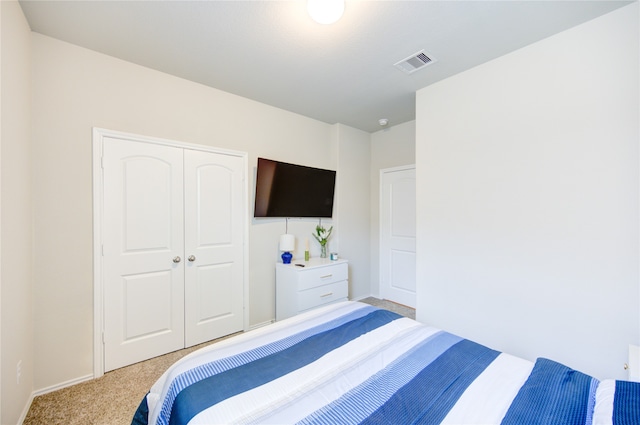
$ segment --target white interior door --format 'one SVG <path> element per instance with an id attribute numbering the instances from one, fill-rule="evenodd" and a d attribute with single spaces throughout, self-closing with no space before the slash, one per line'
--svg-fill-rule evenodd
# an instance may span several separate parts
<path id="1" fill-rule="evenodd" d="M 243 161 L 241 157 L 201 151 L 185 150 L 185 255 L 187 260 L 185 272 L 185 336 L 186 346 L 191 346 L 238 331 L 243 330 L 243 273 L 244 269 L 243 242 Z"/>
<path id="2" fill-rule="evenodd" d="M 381 231 L 380 256 L 380 286 L 381 296 L 385 299 L 415 308 L 416 300 L 416 236 L 416 201 L 415 166 L 381 170 L 381 209 L 380 213 Z"/>
<path id="3" fill-rule="evenodd" d="M 184 250 L 183 219 L 183 159 L 182 150 L 170 147 L 122 140 L 114 138 L 105 138 L 103 144 L 103 166 L 104 226 L 103 237 L 104 355 L 106 371 L 179 349 L 184 346 L 184 262 L 182 258 Z"/>

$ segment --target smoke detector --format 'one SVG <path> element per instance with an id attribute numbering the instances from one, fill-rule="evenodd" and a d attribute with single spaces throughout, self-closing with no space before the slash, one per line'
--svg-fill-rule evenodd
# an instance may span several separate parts
<path id="1" fill-rule="evenodd" d="M 432 57 L 428 56 L 424 50 L 422 50 L 394 64 L 394 66 L 402 70 L 408 74 L 411 74 L 416 71 L 423 68 L 428 65 L 436 61 Z"/>

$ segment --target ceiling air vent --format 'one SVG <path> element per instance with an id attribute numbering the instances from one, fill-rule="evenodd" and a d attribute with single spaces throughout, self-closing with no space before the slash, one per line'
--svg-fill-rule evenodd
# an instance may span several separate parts
<path id="1" fill-rule="evenodd" d="M 399 62 L 393 65 L 398 68 L 409 74 L 410 74 L 434 62 L 434 59 L 431 58 L 422 50 Z"/>

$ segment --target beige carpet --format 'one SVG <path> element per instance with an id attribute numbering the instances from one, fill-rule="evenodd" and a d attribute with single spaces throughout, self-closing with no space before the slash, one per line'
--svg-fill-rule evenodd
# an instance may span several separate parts
<path id="1" fill-rule="evenodd" d="M 73 425 L 129 425 L 136 409 L 151 386 L 170 365 L 187 354 L 197 349 L 224 339 L 222 338 L 204 344 L 175 352 L 106 373 L 103 377 L 39 396 L 35 398 L 24 422 L 25 425 L 52 425 L 56 424 Z M 408 317 L 415 318 L 415 310 L 404 306 L 370 297 L 361 301 L 393 311 Z"/>

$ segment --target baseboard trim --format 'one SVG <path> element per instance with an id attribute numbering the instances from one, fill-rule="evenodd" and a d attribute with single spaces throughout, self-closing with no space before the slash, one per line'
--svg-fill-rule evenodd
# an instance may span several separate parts
<path id="1" fill-rule="evenodd" d="M 38 390 L 34 391 L 33 397 L 35 397 L 65 388 L 84 382 L 94 379 L 94 376 L 91 374 L 87 375 L 70 380 L 51 386 Z"/>
<path id="2" fill-rule="evenodd" d="M 275 320 L 270 320 L 268 321 L 252 325 L 249 328 L 249 330 L 252 330 L 260 328 L 275 323 Z"/>
<path id="3" fill-rule="evenodd" d="M 28 413 L 35 397 L 34 393 L 32 393 L 22 412 L 20 417 L 17 423 L 19 424 L 23 424 L 23 423 L 26 419 Z"/>
<path id="4" fill-rule="evenodd" d="M 29 411 L 33 402 L 36 397 L 42 395 L 75 385 L 84 382 L 94 379 L 94 376 L 90 374 L 85 376 L 66 381 L 62 383 L 51 386 L 32 392 L 28 401 L 25 406 L 17 423 L 21 424 L 25 421 Z"/>

